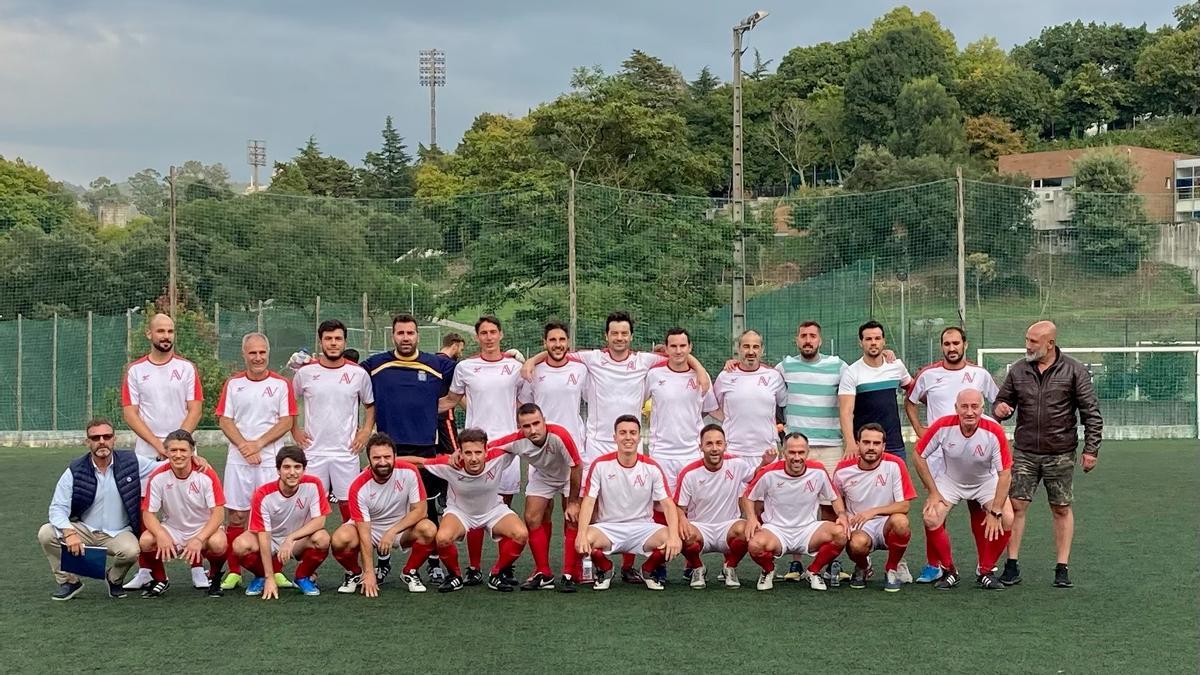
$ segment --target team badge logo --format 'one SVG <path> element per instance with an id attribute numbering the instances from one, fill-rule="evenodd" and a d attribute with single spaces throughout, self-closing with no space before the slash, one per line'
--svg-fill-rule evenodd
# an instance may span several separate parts
<path id="1" fill-rule="evenodd" d="M 880 486 L 887 486 L 887 479 L 884 475 L 880 475 L 875 478 L 876 483 Z"/>
<path id="2" fill-rule="evenodd" d="M 304 500 L 300 498 L 296 498 L 296 504 L 299 509 L 303 509 L 306 508 Z"/>
<path id="3" fill-rule="evenodd" d="M 758 386 L 769 386 L 769 382 L 765 376 L 760 376 L 758 379 Z"/>
<path id="4" fill-rule="evenodd" d="M 278 387 L 265 387 L 263 393 L 263 397 L 273 398 L 278 390 Z"/>
<path id="5" fill-rule="evenodd" d="M 352 378 L 349 373 L 343 373 L 339 381 L 344 384 L 352 384 Z"/>
<path id="6" fill-rule="evenodd" d="M 199 495 L 201 492 L 200 488 L 197 484 L 193 482 L 194 483 L 189 483 L 189 487 L 188 489 L 189 493 Z"/>
<path id="7" fill-rule="evenodd" d="M 578 384 L 578 380 L 577 376 L 573 373 L 571 373 L 568 378 L 568 384 L 572 384 L 573 385 Z"/>
<path id="8" fill-rule="evenodd" d="M 979 457 L 983 457 L 985 454 L 985 450 L 981 444 L 977 444 L 974 451 L 974 454 Z"/>
<path id="9" fill-rule="evenodd" d="M 502 367 L 502 375 L 511 375 L 514 370 L 512 366 L 507 364 Z"/>
<path id="10" fill-rule="evenodd" d="M 182 381 L 182 375 L 180 371 L 176 369 L 172 369 L 170 380 L 173 381 Z"/>
<path id="11" fill-rule="evenodd" d="M 974 379 L 974 375 L 971 372 L 967 371 L 963 375 L 962 382 L 967 383 L 973 383 Z"/>
<path id="12" fill-rule="evenodd" d="M 634 478 L 634 485 L 637 487 L 642 487 L 645 485 L 644 476 L 639 475 Z"/>

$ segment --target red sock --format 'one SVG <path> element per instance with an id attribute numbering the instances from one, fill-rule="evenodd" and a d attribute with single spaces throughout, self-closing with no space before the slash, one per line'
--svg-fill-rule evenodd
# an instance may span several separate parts
<path id="1" fill-rule="evenodd" d="M 932 547 L 935 552 L 936 560 L 937 565 L 946 570 L 955 570 L 950 540 L 943 524 L 937 528 L 932 530 L 927 527 L 925 531 L 928 544 Z"/>
<path id="2" fill-rule="evenodd" d="M 812 563 L 807 570 L 812 573 L 817 573 L 832 562 L 844 550 L 844 545 L 839 545 L 832 542 L 827 542 L 820 547 Z"/>
<path id="3" fill-rule="evenodd" d="M 885 535 L 885 542 L 888 547 L 888 553 L 887 560 L 885 564 L 885 571 L 890 570 L 895 570 L 905 553 L 911 537 L 911 533 L 898 534 L 890 530 Z"/>
<path id="4" fill-rule="evenodd" d="M 993 541 L 989 541 L 982 537 L 977 543 L 979 563 L 978 573 L 983 574 L 991 573 L 991 571 L 996 565 L 1000 556 L 1007 547 L 1011 536 L 1011 530 L 1007 531 L 1003 531 L 1000 537 Z"/>
<path id="5" fill-rule="evenodd" d="M 163 561 L 153 554 L 148 554 L 147 567 L 151 572 L 152 579 L 156 581 L 164 581 L 167 579 Z"/>
<path id="6" fill-rule="evenodd" d="M 499 550 L 497 559 L 491 571 L 493 575 L 498 574 L 505 568 L 510 566 L 520 557 L 525 545 L 517 542 L 509 537 L 503 537 L 498 546 Z"/>
<path id="7" fill-rule="evenodd" d="M 224 553 L 220 554 L 216 554 L 205 548 L 204 555 L 209 562 L 209 567 L 208 576 L 210 580 L 219 579 L 226 557 Z"/>
<path id="8" fill-rule="evenodd" d="M 239 558 L 234 552 L 234 548 L 233 541 L 245 531 L 245 528 L 236 526 L 228 526 L 226 530 L 227 550 L 226 557 L 230 573 L 241 575 L 241 566 Z"/>
<path id="9" fill-rule="evenodd" d="M 416 573 L 434 551 L 434 547 L 430 544 L 423 544 L 419 542 L 413 542 L 411 549 L 410 555 L 403 568 L 404 572 L 410 574 Z"/>
<path id="10" fill-rule="evenodd" d="M 466 538 L 468 551 L 469 563 L 470 568 L 481 569 L 482 548 L 485 531 L 482 529 L 474 529 L 469 531 Z"/>
<path id="11" fill-rule="evenodd" d="M 329 549 L 308 548 L 301 555 L 295 571 L 296 578 L 305 578 L 313 575 L 329 554 Z"/>
<path id="12" fill-rule="evenodd" d="M 461 576 L 461 568 L 459 562 L 457 543 L 452 543 L 448 545 L 436 547 L 441 561 L 452 576 Z"/>
<path id="13" fill-rule="evenodd" d="M 257 552 L 243 554 L 240 561 L 242 569 L 248 570 L 257 578 L 261 578 L 266 576 L 263 568 L 260 554 Z"/>
<path id="14" fill-rule="evenodd" d="M 359 554 L 356 549 L 346 549 L 341 551 L 333 550 L 333 556 L 337 562 L 345 568 L 351 575 L 359 575 L 363 573 Z"/>
<path id="15" fill-rule="evenodd" d="M 969 513 L 969 521 L 973 537 L 977 543 L 985 540 L 985 530 L 986 512 L 976 506 Z M 969 502 L 974 506 L 976 502 Z"/>
<path id="16" fill-rule="evenodd" d="M 748 543 L 745 539 L 737 538 L 727 539 L 729 551 L 725 554 L 725 564 L 730 567 L 737 567 L 746 555 L 747 551 Z"/>
<path id="17" fill-rule="evenodd" d="M 577 529 L 568 525 L 564 525 L 563 558 L 563 575 L 569 575 L 576 580 L 580 579 L 582 575 L 581 562 L 581 557 L 577 552 L 575 548 L 576 540 L 578 533 Z"/>
<path id="18" fill-rule="evenodd" d="M 764 572 L 773 573 L 775 565 L 775 554 L 771 551 L 764 551 L 757 554 L 751 554 L 752 560 L 762 568 Z"/>
<path id="19" fill-rule="evenodd" d="M 644 574 L 651 574 L 661 565 L 665 562 L 665 555 L 662 550 L 656 549 L 647 557 L 642 566 L 642 570 Z"/>
<path id="20" fill-rule="evenodd" d="M 595 567 L 602 572 L 610 572 L 613 568 L 613 564 L 604 554 L 600 549 L 593 549 L 591 553 L 591 558 Z"/>
<path id="21" fill-rule="evenodd" d="M 662 525 L 667 525 L 667 521 L 664 512 L 655 510 L 652 517 L 655 523 Z"/>
<path id="22" fill-rule="evenodd" d="M 338 507 L 343 523 L 351 522 L 350 505 L 349 501 L 338 501 Z"/>
<path id="23" fill-rule="evenodd" d="M 529 529 L 529 546 L 534 562 L 536 572 L 549 576 L 553 575 L 549 560 L 549 550 L 552 531 L 551 521 L 547 519 L 540 527 Z"/>
<path id="24" fill-rule="evenodd" d="M 622 556 L 622 569 L 631 569 L 634 567 L 636 560 L 636 556 L 631 553 L 623 553 Z"/>
<path id="25" fill-rule="evenodd" d="M 138 564 L 139 568 L 148 569 L 152 569 L 152 564 L 155 558 L 155 552 L 151 551 L 152 552 L 140 552 L 138 558 Z"/>
<path id="26" fill-rule="evenodd" d="M 685 544 L 682 549 L 682 553 L 689 568 L 696 569 L 704 565 L 700 556 L 702 549 L 702 545 L 698 542 L 694 542 L 689 544 Z"/>

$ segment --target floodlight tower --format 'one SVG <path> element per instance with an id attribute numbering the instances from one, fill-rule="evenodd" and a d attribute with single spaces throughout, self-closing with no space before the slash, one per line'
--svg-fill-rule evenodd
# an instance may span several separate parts
<path id="1" fill-rule="evenodd" d="M 260 167 L 265 167 L 266 163 L 266 145 L 264 140 L 247 140 L 247 162 L 252 167 L 251 184 L 251 192 L 257 192 L 259 187 L 259 171 Z"/>
<path id="2" fill-rule="evenodd" d="M 430 94 L 430 148 L 436 148 L 437 144 L 436 135 L 436 92 L 437 88 L 445 85 L 446 77 L 446 69 L 445 54 L 443 50 L 434 48 L 419 50 L 419 80 L 421 85 L 429 88 Z"/>

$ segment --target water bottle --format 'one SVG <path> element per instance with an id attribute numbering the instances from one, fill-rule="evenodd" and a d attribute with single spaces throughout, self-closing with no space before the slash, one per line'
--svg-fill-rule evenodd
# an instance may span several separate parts
<path id="1" fill-rule="evenodd" d="M 830 577 L 829 584 L 830 587 L 840 587 L 840 576 L 842 569 L 840 561 L 835 559 L 834 561 L 830 563 L 829 568 Z"/>
<path id="2" fill-rule="evenodd" d="M 582 574 L 581 583 L 593 583 L 595 579 L 594 576 L 594 567 L 593 562 L 590 556 L 585 556 L 582 562 Z"/>

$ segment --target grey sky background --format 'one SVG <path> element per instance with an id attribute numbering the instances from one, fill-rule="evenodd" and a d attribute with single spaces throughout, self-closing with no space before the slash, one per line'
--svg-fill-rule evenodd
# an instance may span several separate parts
<path id="1" fill-rule="evenodd" d="M 417 82 L 417 52 L 436 46 L 447 51 L 448 84 L 438 92 L 440 146 L 452 149 L 478 112 L 488 111 L 518 115 L 566 90 L 572 67 L 595 64 L 612 73 L 635 47 L 661 58 L 691 79 L 706 64 L 723 79 L 729 79 L 730 26 L 758 8 L 772 13 L 750 36 L 748 44 L 775 64 L 793 46 L 843 39 L 895 5 L 886 1 L 810 2 L 690 0 L 569 3 L 535 0 L 524 2 L 296 2 L 0 0 L 0 156 L 26 158 L 59 179 L 84 185 L 99 174 L 119 181 L 147 166 L 165 173 L 169 165 L 191 159 L 225 163 L 235 181 L 248 181 L 244 142 L 251 137 L 267 140 L 268 162 L 290 158 L 311 133 L 324 150 L 358 165 L 366 151 L 376 148 L 385 115 L 392 114 L 413 155 L 419 142 L 428 142 L 428 92 Z M 960 47 L 985 35 L 995 36 L 1005 49 L 1036 36 L 1044 26 L 1075 20 L 1156 27 L 1174 22 L 1170 11 L 1184 0 L 1088 0 L 980 2 L 935 1 L 908 3 L 914 11 L 931 10 L 956 37 Z"/>

